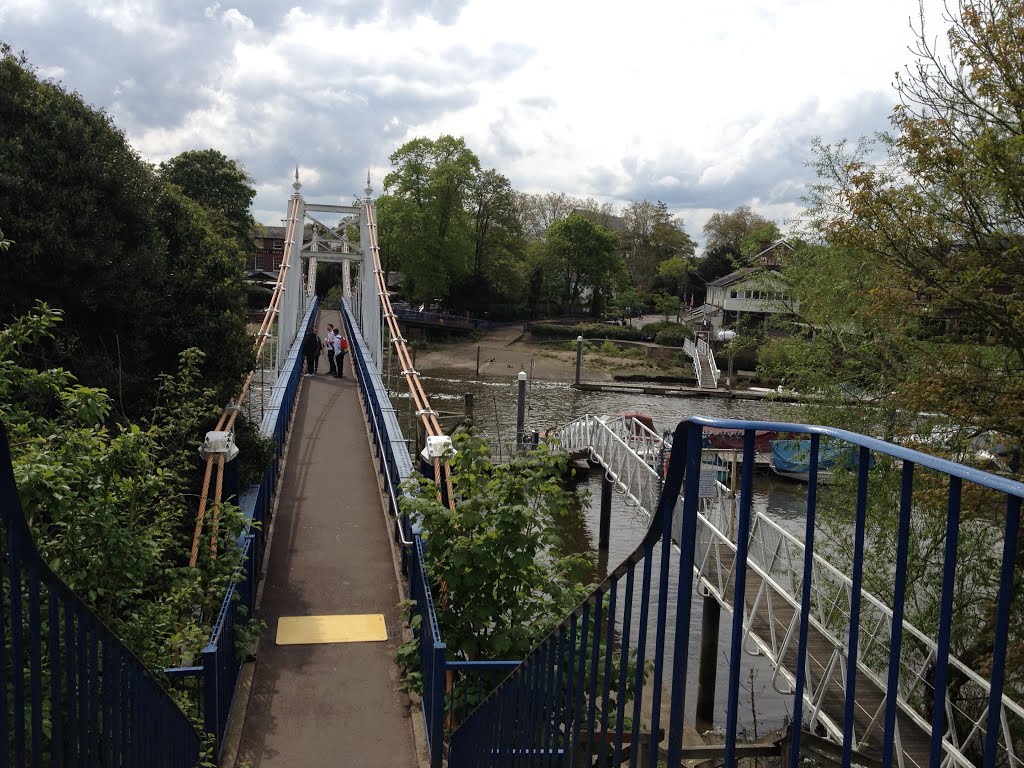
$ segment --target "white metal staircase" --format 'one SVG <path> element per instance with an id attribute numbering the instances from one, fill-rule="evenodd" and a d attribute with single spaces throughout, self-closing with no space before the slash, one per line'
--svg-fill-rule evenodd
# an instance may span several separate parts
<path id="1" fill-rule="evenodd" d="M 695 342 L 688 339 L 684 341 L 684 351 L 692 359 L 698 387 L 709 389 L 717 389 L 720 372 L 716 365 L 713 352 L 706 338 L 706 332 L 697 332 Z"/>

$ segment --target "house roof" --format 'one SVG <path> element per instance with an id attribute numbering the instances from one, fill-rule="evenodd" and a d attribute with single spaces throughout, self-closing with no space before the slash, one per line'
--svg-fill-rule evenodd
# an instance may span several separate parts
<path id="1" fill-rule="evenodd" d="M 285 237 L 286 229 L 284 226 L 278 226 L 260 225 L 261 229 L 254 229 L 253 236 L 258 238 L 277 239 L 282 239 Z"/>
<path id="2" fill-rule="evenodd" d="M 760 259 L 765 255 L 779 247 L 779 246 L 783 246 L 791 252 L 795 250 L 793 246 L 789 244 L 786 240 L 780 238 L 756 254 L 753 258 L 756 259 Z"/>
<path id="3" fill-rule="evenodd" d="M 747 267 L 728 274 L 706 284 L 709 287 L 713 286 L 720 287 L 728 286 L 742 281 L 755 273 L 763 271 L 763 267 Z"/>
<path id="4" fill-rule="evenodd" d="M 245 278 L 247 281 L 258 282 L 276 282 L 278 275 L 278 271 L 256 270 L 247 270 L 245 274 Z"/>

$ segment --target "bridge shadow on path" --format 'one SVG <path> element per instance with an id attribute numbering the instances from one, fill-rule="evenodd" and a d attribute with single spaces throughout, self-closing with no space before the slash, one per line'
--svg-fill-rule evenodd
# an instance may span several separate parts
<path id="1" fill-rule="evenodd" d="M 235 765 L 254 768 L 352 766 L 369 768 L 418 765 L 407 696 L 399 690 L 393 655 L 402 638 L 397 606 L 400 599 L 389 537 L 354 378 L 346 356 L 345 379 L 325 375 L 326 357 L 320 360 L 320 374 L 304 377 L 287 454 L 262 597 L 257 616 L 268 624 L 259 644 L 253 681 Z M 388 638 L 386 642 L 276 645 L 280 617 L 383 613 Z M 339 324 L 338 312 L 320 312 L 319 331 L 323 337 L 328 321 Z"/>

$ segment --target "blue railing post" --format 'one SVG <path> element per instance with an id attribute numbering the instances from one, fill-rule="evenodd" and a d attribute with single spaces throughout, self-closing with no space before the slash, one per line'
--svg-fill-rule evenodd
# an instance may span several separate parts
<path id="1" fill-rule="evenodd" d="M 218 650 L 216 644 L 209 644 L 202 650 L 202 670 L 204 705 L 204 729 L 206 733 L 213 736 L 215 740 L 215 754 L 219 754 L 220 736 L 219 730 L 218 713 L 220 709 L 219 701 L 218 666 L 217 662 Z"/>
<path id="2" fill-rule="evenodd" d="M 431 670 L 431 688 L 428 693 L 430 713 L 429 726 L 430 762 L 431 768 L 440 768 L 442 764 L 444 740 L 444 721 L 446 680 L 447 676 L 445 667 L 446 661 L 446 644 L 434 642 L 432 651 Z"/>

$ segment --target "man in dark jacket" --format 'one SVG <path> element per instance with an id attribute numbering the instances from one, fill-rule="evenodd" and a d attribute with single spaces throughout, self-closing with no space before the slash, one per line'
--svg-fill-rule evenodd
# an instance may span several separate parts
<path id="1" fill-rule="evenodd" d="M 313 375 L 316 371 L 316 366 L 321 350 L 321 342 L 314 328 L 310 326 L 307 330 L 302 346 L 302 351 L 305 357 L 307 366 L 307 371 L 306 375 Z"/>

